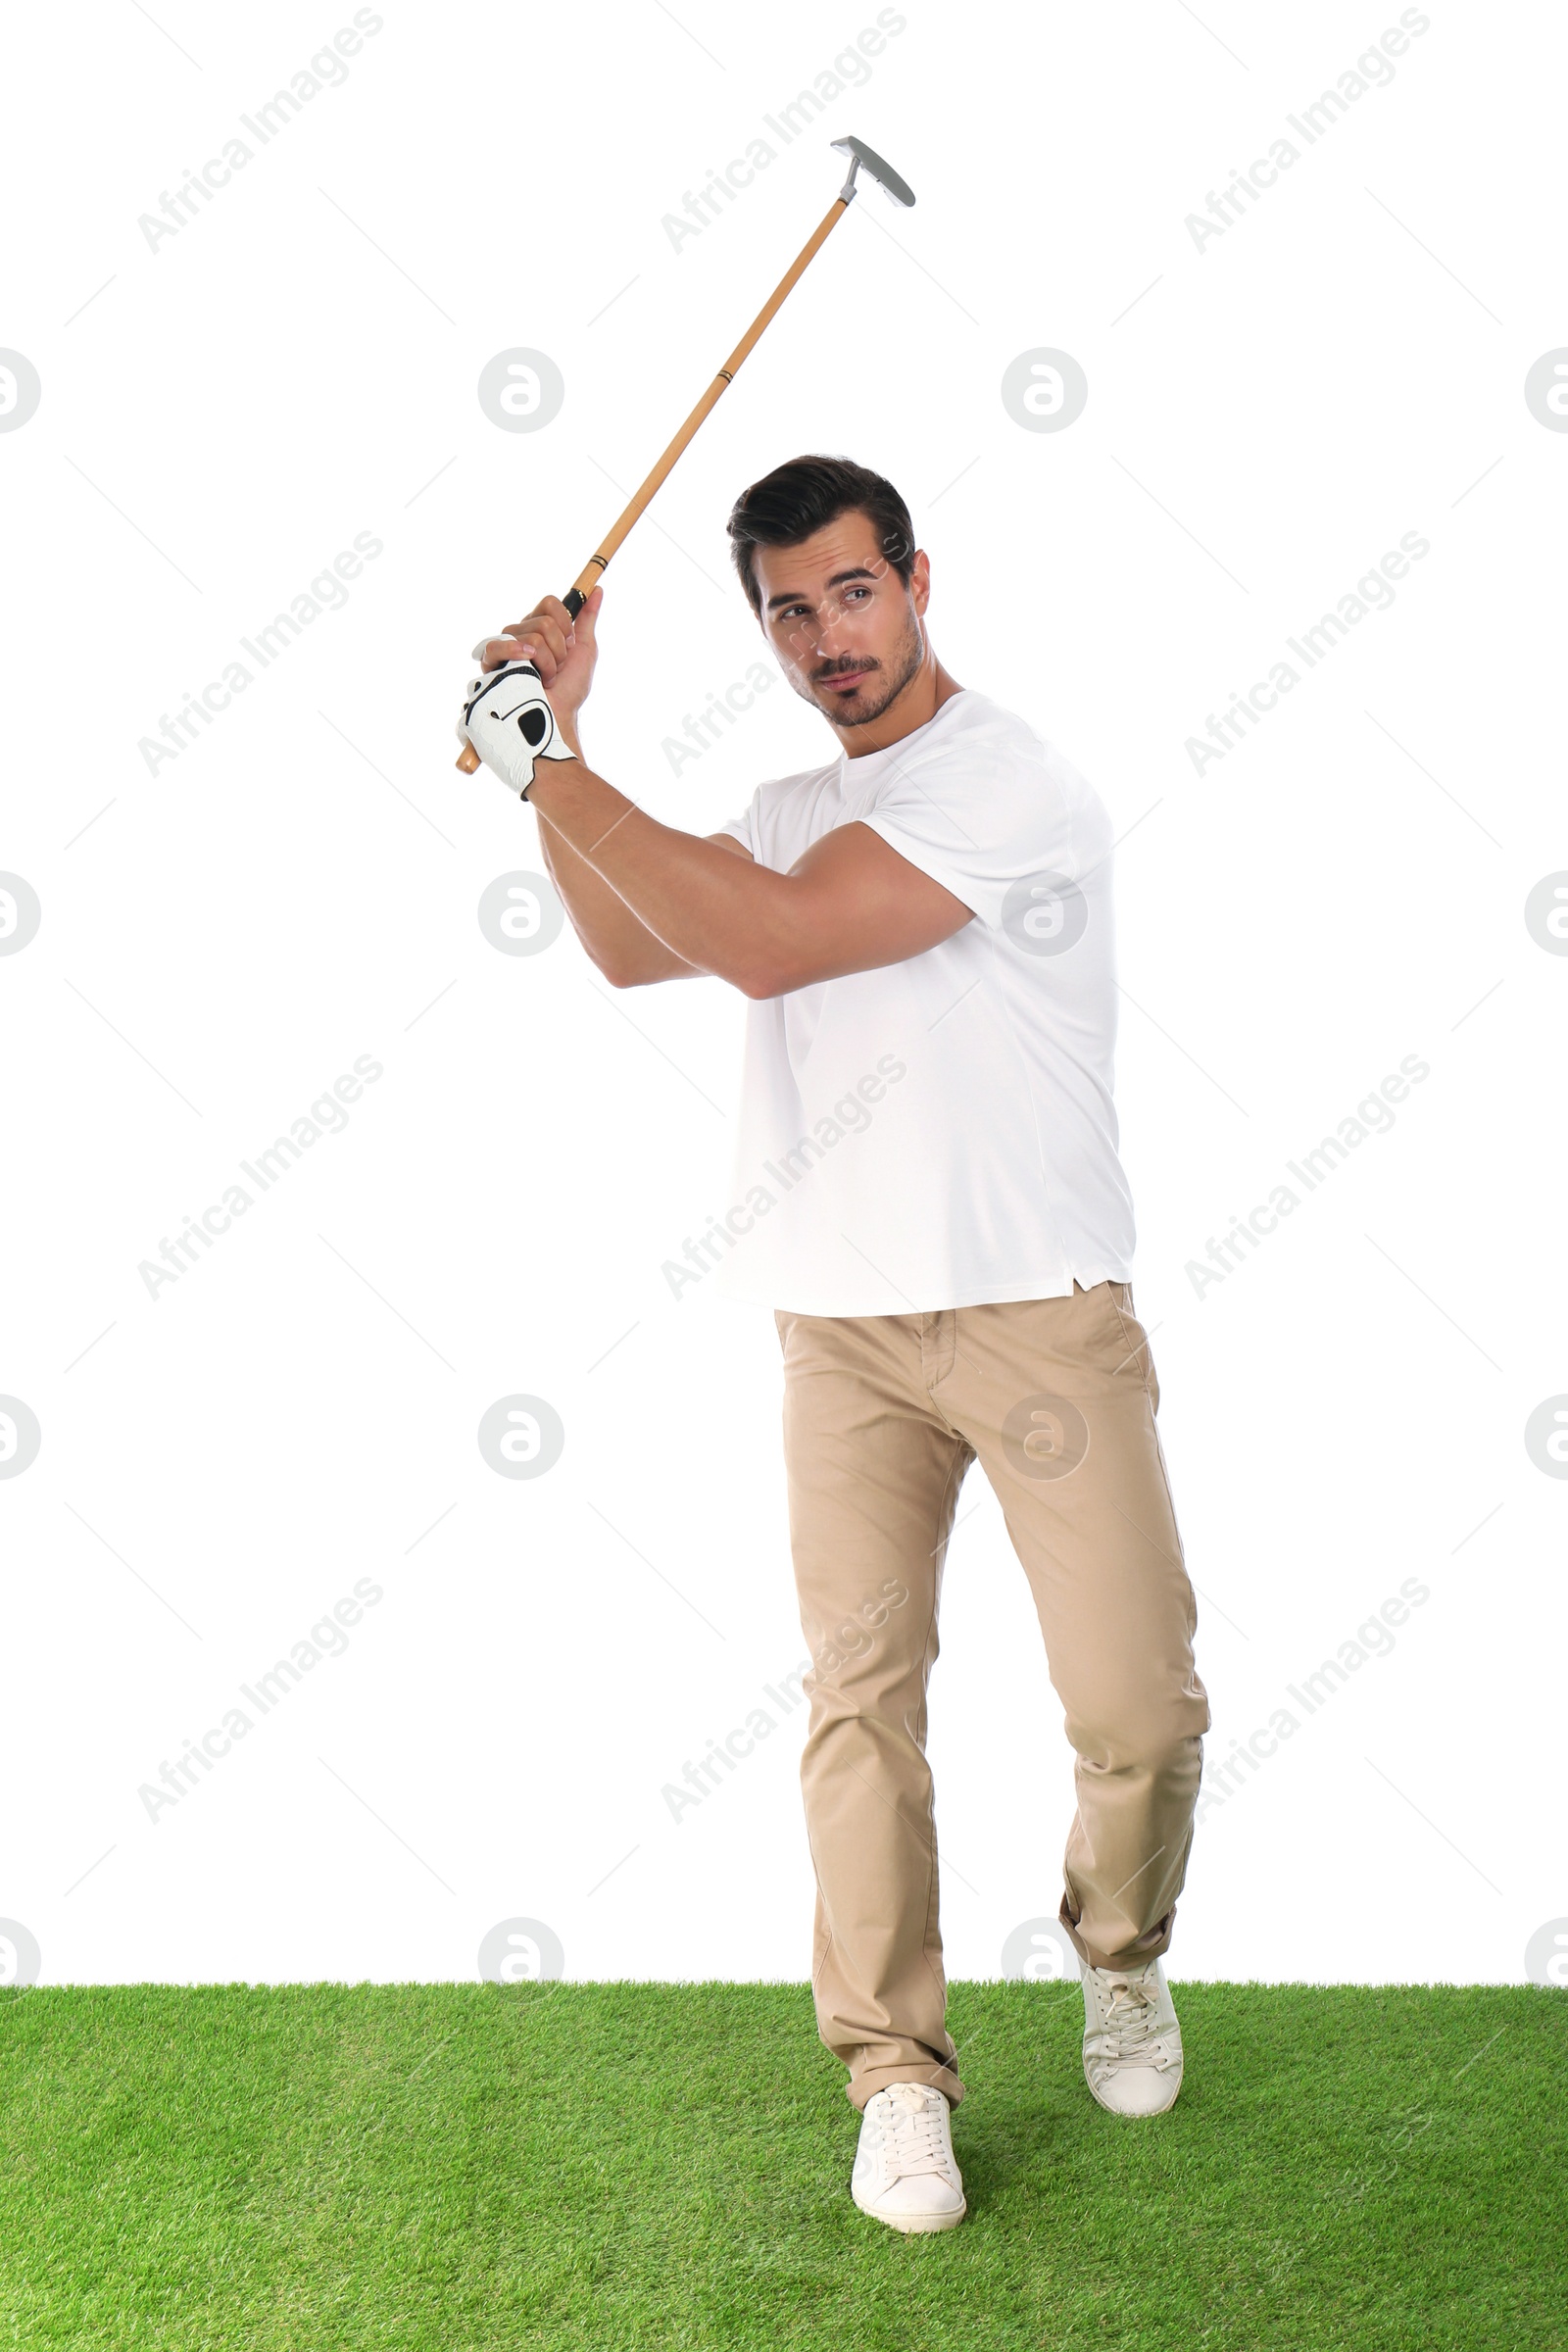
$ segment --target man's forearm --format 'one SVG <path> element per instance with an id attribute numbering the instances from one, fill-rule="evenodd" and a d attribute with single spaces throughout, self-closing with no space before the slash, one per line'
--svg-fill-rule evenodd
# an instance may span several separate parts
<path id="1" fill-rule="evenodd" d="M 585 919 L 602 925 L 599 935 L 608 950 L 612 936 L 608 906 L 576 879 L 576 866 L 585 865 L 679 965 L 714 974 L 751 996 L 770 995 L 787 946 L 795 886 L 790 879 L 692 834 L 661 824 L 586 765 L 579 756 L 568 761 L 540 762 L 529 795 L 551 857 L 559 856 L 563 894 L 575 887 L 583 900 Z M 620 937 L 620 969 L 638 968 L 637 941 Z"/>
<path id="2" fill-rule="evenodd" d="M 656 937 L 629 905 L 540 809 L 538 838 L 546 866 L 585 952 L 613 986 L 619 987 L 692 975 L 696 969 Z"/>
<path id="3" fill-rule="evenodd" d="M 561 600 L 547 597 L 529 617 L 476 649 L 475 660 L 523 688 L 504 712 L 484 689 L 467 706 L 464 733 L 512 790 L 526 790 L 540 822 L 541 851 L 585 950 L 615 987 L 705 973 L 721 978 L 752 1000 L 770 1000 L 920 956 L 977 919 L 977 906 L 900 846 L 874 818 L 832 826 L 780 872 L 755 858 L 728 830 L 703 837 L 658 822 L 585 763 L 575 721 L 592 676 L 602 586 L 596 586 L 574 618 Z M 520 752 L 513 718 L 533 755 Z"/>

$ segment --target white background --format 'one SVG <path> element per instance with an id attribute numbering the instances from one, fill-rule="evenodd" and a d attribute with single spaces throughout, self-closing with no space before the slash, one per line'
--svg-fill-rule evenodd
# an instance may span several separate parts
<path id="1" fill-rule="evenodd" d="M 795 1770 L 805 1708 L 678 1825 L 660 1792 L 803 1657 L 787 1552 L 772 1316 L 667 1287 L 660 1268 L 724 1205 L 744 1003 L 715 980 L 615 995 L 566 933 L 537 956 L 498 954 L 475 917 L 496 875 L 540 866 L 534 819 L 489 778 L 456 775 L 451 729 L 473 640 L 567 584 L 830 202 L 854 129 L 912 181 L 916 210 L 858 199 L 611 570 L 585 742 L 593 763 L 665 821 L 711 830 L 765 778 L 829 758 L 831 736 L 780 684 L 678 777 L 661 745 L 764 650 L 728 565 L 723 517 L 742 485 L 802 450 L 848 452 L 900 484 L 933 566 L 932 637 L 952 672 L 1024 714 L 1095 782 L 1117 821 L 1122 1145 L 1140 1219 L 1134 1288 L 1163 1387 L 1160 1424 L 1200 1615 L 1216 1764 L 1410 1577 L 1431 1598 L 1200 1833 L 1170 1966 L 1189 1977 L 1516 1980 L 1530 1935 L 1568 1909 L 1560 1821 L 1564 1483 L 1531 1464 L 1525 1419 L 1568 1385 L 1561 1202 L 1564 959 L 1529 937 L 1526 894 L 1567 863 L 1559 701 L 1567 440 L 1526 408 L 1526 370 L 1568 339 L 1559 240 L 1564 24 L 1546 9 L 1434 8 L 1396 70 L 1308 148 L 1284 122 L 1339 80 L 1399 11 L 1157 1 L 974 17 L 914 0 L 854 87 L 787 144 L 762 123 L 834 66 L 876 8 L 598 0 L 572 11 L 390 6 L 348 69 L 156 250 L 137 222 L 352 20 L 328 1 L 258 11 L 100 4 L 13 26 L 4 193 L 11 256 L 0 339 L 40 372 L 38 413 L 0 440 L 8 698 L 2 865 L 39 894 L 39 934 L 0 965 L 10 1112 L 0 1388 L 38 1415 L 38 1459 L 1 1486 L 8 1788 L 0 1910 L 38 1937 L 45 1981 L 469 1977 L 496 1921 L 547 1922 L 573 1977 L 806 1977 L 811 1890 Z M 1008 1931 L 1056 1907 L 1071 1767 L 1023 1578 L 977 1469 L 950 1559 L 932 1718 L 951 1972 L 994 1975 Z M 1431 552 L 1241 746 L 1198 773 L 1184 745 L 1409 531 Z M 1408 1054 L 1431 1076 L 1243 1267 L 1199 1298 L 1187 1268 Z M 154 1821 L 137 1792 L 364 1577 L 383 1592 L 348 1642 Z M 137 1270 L 364 1054 L 384 1069 L 349 1114 L 156 1300 Z M 156 775 L 137 747 L 362 532 L 383 543 L 349 592 Z M 480 1414 L 514 1392 L 552 1401 L 566 1445 L 544 1478 L 498 1478 L 475 1444 Z M 475 398 L 484 363 L 518 345 L 556 360 L 566 399 L 540 432 L 499 431 Z M 1004 368 L 1038 346 L 1077 358 L 1090 401 L 1066 431 L 1025 431 L 1002 406 Z M 1300 161 L 1201 250 L 1185 221 L 1284 132 Z M 775 158 L 710 226 L 674 245 L 664 216 L 760 135 Z"/>

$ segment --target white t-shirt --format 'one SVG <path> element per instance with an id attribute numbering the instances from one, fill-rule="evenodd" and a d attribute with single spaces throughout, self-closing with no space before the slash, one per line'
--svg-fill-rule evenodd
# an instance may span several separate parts
<path id="1" fill-rule="evenodd" d="M 892 1314 L 1070 1294 L 1074 1281 L 1130 1280 L 1135 1232 L 1131 1194 L 1118 1158 L 1112 1065 L 1115 1034 L 1110 817 L 1097 794 L 1026 722 L 971 688 L 949 697 L 929 721 L 888 748 L 760 785 L 746 812 L 725 825 L 764 866 L 786 872 L 828 830 L 859 820 L 974 910 L 975 918 L 938 946 L 903 960 L 750 1003 L 730 1206 L 705 1237 L 720 1294 L 813 1315 Z"/>

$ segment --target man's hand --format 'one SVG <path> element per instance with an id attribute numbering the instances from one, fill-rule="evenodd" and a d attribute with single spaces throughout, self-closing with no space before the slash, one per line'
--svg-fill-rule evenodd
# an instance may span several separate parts
<path id="1" fill-rule="evenodd" d="M 510 790 L 526 799 L 534 780 L 538 760 L 573 760 L 581 758 L 574 741 L 567 744 L 541 682 L 539 671 L 532 662 L 510 662 L 469 681 L 457 732 Z"/>
<path id="2" fill-rule="evenodd" d="M 603 597 L 603 585 L 596 587 L 573 621 L 562 600 L 552 596 L 542 597 L 533 612 L 474 648 L 474 657 L 483 671 L 494 670 L 510 662 L 530 660 L 538 670 L 560 726 L 568 739 L 575 737 L 575 716 L 590 690 L 597 657 L 596 623 Z"/>

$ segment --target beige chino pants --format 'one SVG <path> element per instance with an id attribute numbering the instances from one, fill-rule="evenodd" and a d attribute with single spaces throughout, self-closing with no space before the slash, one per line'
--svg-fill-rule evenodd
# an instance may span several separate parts
<path id="1" fill-rule="evenodd" d="M 784 1430 L 791 1534 L 802 1624 L 813 1661 L 801 1783 L 817 1886 L 812 1985 L 821 2039 L 850 2067 L 849 2097 L 858 2108 L 894 2081 L 933 2082 L 955 2105 L 963 2095 L 946 2021 L 932 1782 L 923 1747 L 945 1555 L 962 1477 L 978 1456 L 1030 1584 L 1076 1764 L 1077 1814 L 1066 1846 L 1061 1920 L 1080 1955 L 1101 1966 L 1138 1965 L 1166 1949 L 1188 1856 L 1209 1709 L 1191 1650 L 1196 1616 L 1155 1423 L 1158 1383 L 1127 1283 L 1104 1282 L 1065 1297 L 864 1318 L 776 1312 L 784 1362 Z"/>

